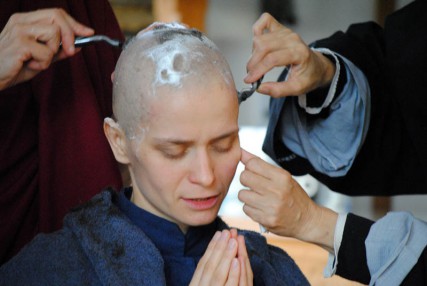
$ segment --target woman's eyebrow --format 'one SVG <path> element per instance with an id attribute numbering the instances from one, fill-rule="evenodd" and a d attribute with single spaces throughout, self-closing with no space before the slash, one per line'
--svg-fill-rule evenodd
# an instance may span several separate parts
<path id="1" fill-rule="evenodd" d="M 190 145 L 195 142 L 192 140 L 187 140 L 176 138 L 170 137 L 172 138 L 154 138 L 155 143 L 161 145 L 170 145 L 168 144 L 177 145 Z M 239 130 L 240 129 L 236 129 L 221 135 L 210 140 L 210 142 L 215 142 L 238 134 Z"/>
<path id="2" fill-rule="evenodd" d="M 189 140 L 178 139 L 172 138 L 154 138 L 155 143 L 159 145 L 188 145 L 192 144 L 193 141 Z"/>
<path id="3" fill-rule="evenodd" d="M 221 141 L 223 139 L 231 137 L 235 135 L 238 135 L 239 129 L 237 129 L 232 131 L 231 131 L 225 134 L 219 136 L 209 141 L 214 142 Z"/>

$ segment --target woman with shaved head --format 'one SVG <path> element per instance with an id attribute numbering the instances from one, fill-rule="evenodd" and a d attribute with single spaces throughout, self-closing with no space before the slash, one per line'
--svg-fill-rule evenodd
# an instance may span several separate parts
<path id="1" fill-rule="evenodd" d="M 65 218 L 63 230 L 47 235 L 41 235 L 0 270 L 0 284 L 17 285 L 45 284 L 124 285 L 308 285 L 307 281 L 291 258 L 283 250 L 267 244 L 265 238 L 254 232 L 231 229 L 218 217 L 218 211 L 225 197 L 241 156 L 238 133 L 238 102 L 234 82 L 228 64 L 215 45 L 201 33 L 176 24 L 154 24 L 136 36 L 127 46 L 120 57 L 113 75 L 113 106 L 114 118 L 105 118 L 104 130 L 116 160 L 128 167 L 132 184 L 118 193 L 111 190 L 105 190 L 85 204 L 77 208 Z"/>

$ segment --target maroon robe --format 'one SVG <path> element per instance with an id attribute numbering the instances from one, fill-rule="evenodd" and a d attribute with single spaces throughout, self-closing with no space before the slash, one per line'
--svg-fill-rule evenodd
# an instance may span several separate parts
<path id="1" fill-rule="evenodd" d="M 39 232 L 52 232 L 62 225 L 63 216 L 75 205 L 87 200 L 106 186 L 121 187 L 120 172 L 103 132 L 103 118 L 112 114 L 112 87 L 110 78 L 120 51 L 103 43 L 99 43 L 95 45 L 84 47 L 81 52 L 73 57 L 56 63 L 30 81 L 0 92 L 0 260 L 0 264 L 4 263 Z M 14 0 L 0 2 L 0 24 L 1 30 L 13 13 L 53 7 L 61 7 L 73 16 L 78 21 L 94 29 L 96 34 L 104 34 L 121 40 L 123 36 L 112 10 L 107 0 Z"/>

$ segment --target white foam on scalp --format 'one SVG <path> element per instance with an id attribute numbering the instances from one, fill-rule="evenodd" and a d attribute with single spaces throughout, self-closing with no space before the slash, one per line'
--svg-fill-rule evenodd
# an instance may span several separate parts
<path id="1" fill-rule="evenodd" d="M 147 56 L 151 58 L 155 64 L 155 76 L 152 84 L 153 88 L 163 85 L 168 85 L 176 87 L 182 87 L 182 80 L 191 73 L 191 69 L 181 68 L 177 69 L 175 66 L 175 60 L 181 60 L 182 65 L 186 65 L 190 61 L 196 57 L 201 56 L 201 54 L 192 52 L 188 49 L 188 47 L 176 41 L 169 41 L 147 52 Z"/>
<path id="2" fill-rule="evenodd" d="M 155 23 L 139 33 L 124 49 L 115 70 L 116 76 L 114 81 L 113 98 L 113 109 L 128 138 L 134 143 L 143 139 L 149 125 L 146 121 L 149 116 L 150 98 L 154 99 L 159 95 L 186 95 L 177 91 L 193 83 L 198 84 L 207 80 L 211 80 L 217 76 L 221 76 L 227 86 L 234 88 L 234 81 L 227 62 L 213 42 L 204 35 L 192 30 L 187 31 L 185 26 L 175 23 L 168 24 L 162 23 Z M 171 88 L 164 90 L 162 86 Z M 139 125 L 143 121 L 145 122 L 143 126 Z"/>
<path id="3" fill-rule="evenodd" d="M 136 36 L 134 37 L 137 39 L 141 39 L 149 35 L 154 31 L 156 26 L 162 26 L 167 27 L 173 29 L 187 29 L 187 27 L 179 23 L 175 22 L 167 23 L 159 22 L 155 22 L 151 24 L 151 25 L 144 29 L 138 32 Z"/>

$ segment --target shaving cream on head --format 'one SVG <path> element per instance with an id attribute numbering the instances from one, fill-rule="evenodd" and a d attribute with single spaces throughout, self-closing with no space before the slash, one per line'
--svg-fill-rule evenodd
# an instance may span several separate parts
<path id="1" fill-rule="evenodd" d="M 135 37 L 136 39 L 140 39 L 147 35 L 149 32 L 155 30 L 157 26 L 158 27 L 160 26 L 172 29 L 187 29 L 187 27 L 182 24 L 175 22 L 168 23 L 158 22 L 154 22 L 146 28 L 138 32 L 136 36 Z"/>
<path id="2" fill-rule="evenodd" d="M 140 123 L 146 129 L 150 115 L 150 101 L 155 98 L 163 86 L 171 87 L 170 91 L 164 92 L 165 95 L 175 95 L 174 90 L 182 88 L 188 84 L 196 84 L 219 77 L 231 88 L 235 89 L 233 79 L 228 64 L 214 43 L 199 31 L 187 28 L 183 25 L 175 23 L 155 23 L 146 29 L 138 33 L 122 52 L 115 70 L 115 78 L 113 88 L 113 110 L 119 122 L 129 139 L 136 139 L 145 130 L 140 130 Z"/>
<path id="3" fill-rule="evenodd" d="M 182 87 L 182 79 L 192 73 L 192 71 L 188 64 L 197 57 L 202 56 L 200 53 L 191 53 L 188 47 L 172 40 L 147 52 L 147 56 L 151 58 L 155 64 L 156 69 L 154 80 L 152 84 L 153 88 L 163 85 L 170 85 L 176 87 Z"/>
<path id="4" fill-rule="evenodd" d="M 144 55 L 152 60 L 155 66 L 155 76 L 152 82 L 154 92 L 156 87 L 163 85 L 169 85 L 175 87 L 182 87 L 182 82 L 183 78 L 191 74 L 197 74 L 197 71 L 190 67 L 194 62 L 203 62 L 199 59 L 204 57 L 203 47 L 212 50 L 218 50 L 214 43 L 200 32 L 196 30 L 192 30 L 181 24 L 177 23 L 162 23 L 156 22 L 137 34 L 135 41 L 145 41 L 150 42 L 154 41 L 158 43 L 142 51 Z M 206 61 L 210 57 L 205 57 Z"/>

